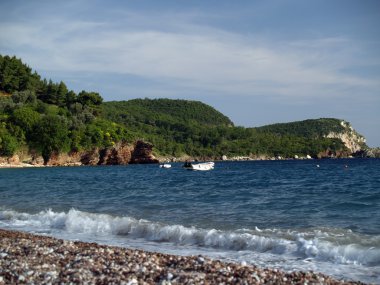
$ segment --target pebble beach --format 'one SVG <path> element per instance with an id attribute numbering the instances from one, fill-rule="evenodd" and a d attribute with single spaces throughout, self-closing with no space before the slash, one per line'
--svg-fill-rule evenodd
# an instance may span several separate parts
<path id="1" fill-rule="evenodd" d="M 0 284 L 137 284 L 365 284 L 360 282 L 338 280 L 322 274 L 310 272 L 284 272 L 274 269 L 266 269 L 244 264 L 228 263 L 210 259 L 202 256 L 178 256 L 144 251 L 77 241 L 68 241 L 45 236 L 41 236 L 23 232 L 4 230 L 0 229 Z"/>

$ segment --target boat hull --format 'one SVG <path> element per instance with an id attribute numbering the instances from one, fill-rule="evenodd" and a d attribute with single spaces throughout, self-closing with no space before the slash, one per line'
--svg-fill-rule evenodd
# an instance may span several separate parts
<path id="1" fill-rule="evenodd" d="M 202 171 L 206 171 L 214 169 L 214 162 L 204 162 L 206 163 L 201 163 L 193 164 L 191 163 L 184 166 L 184 168 L 189 169 L 187 170 Z"/>

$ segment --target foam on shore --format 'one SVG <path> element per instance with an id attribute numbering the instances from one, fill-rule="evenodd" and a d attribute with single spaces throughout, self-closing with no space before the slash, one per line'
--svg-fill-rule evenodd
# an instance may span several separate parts
<path id="1" fill-rule="evenodd" d="M 380 266 L 380 236 L 361 236 L 348 230 L 326 229 L 316 229 L 305 231 L 293 231 L 274 229 L 243 229 L 232 231 L 223 231 L 215 229 L 205 229 L 180 225 L 170 225 L 129 217 L 112 216 L 107 214 L 90 213 L 72 209 L 67 212 L 56 212 L 48 210 L 33 214 L 18 212 L 10 210 L 4 210 L 0 209 L 0 224 L 38 232 L 54 233 L 54 231 L 64 231 L 68 234 L 83 234 L 93 236 L 118 236 L 161 243 L 169 243 L 179 246 L 192 246 L 233 251 L 252 251 L 258 253 L 268 253 L 287 256 L 294 256 L 300 258 L 311 258 L 321 261 L 328 261 L 337 264 L 359 264 L 367 266 Z"/>
<path id="2" fill-rule="evenodd" d="M 151 253 L 139 250 L 133 250 L 117 247 L 105 246 L 92 243 L 66 241 L 49 237 L 35 235 L 19 232 L 0 229 L 0 284 L 28 283 L 43 284 L 50 283 L 54 284 L 67 283 L 99 283 L 106 284 L 110 283 L 141 284 L 199 284 L 203 283 L 212 284 L 238 284 L 249 283 L 266 284 L 270 283 L 283 284 L 298 284 L 307 282 L 317 284 L 364 284 L 359 282 L 339 281 L 328 276 L 309 272 L 284 272 L 273 269 L 261 269 L 251 265 L 221 262 L 200 256 L 190 256 L 186 257 L 156 253 Z"/>
<path id="3" fill-rule="evenodd" d="M 294 231 L 274 229 L 243 229 L 232 231 L 225 231 L 213 229 L 205 229 L 180 225 L 170 225 L 127 217 L 113 216 L 106 214 L 90 213 L 72 209 L 67 212 L 55 212 L 51 210 L 42 211 L 34 214 L 19 212 L 0 208 L 0 228 L 15 229 L 42 234 L 46 234 L 61 238 L 106 244 L 183 255 L 201 254 L 214 258 L 258 265 L 264 267 L 272 267 L 284 270 L 301 271 L 314 270 L 335 276 L 335 278 L 348 278 L 370 282 L 378 280 L 375 276 L 379 272 L 380 258 L 379 246 L 380 241 L 378 236 L 363 236 L 348 230 L 330 229 L 319 229 L 300 231 Z"/>

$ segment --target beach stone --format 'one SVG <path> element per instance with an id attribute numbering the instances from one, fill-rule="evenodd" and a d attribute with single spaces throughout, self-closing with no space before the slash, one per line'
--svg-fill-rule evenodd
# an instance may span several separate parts
<path id="1" fill-rule="evenodd" d="M 277 269 L 271 270 L 248 265 L 243 266 L 239 264 L 222 262 L 199 256 L 177 256 L 158 253 L 153 253 L 110 246 L 99 245 L 95 243 L 73 242 L 67 242 L 45 236 L 39 236 L 20 232 L 10 231 L 0 229 L 0 253 L 7 253 L 6 257 L 0 259 L 0 284 L 127 284 L 131 285 L 140 284 L 253 284 L 323 284 L 332 285 L 355 284 L 364 284 L 359 282 L 337 280 L 322 274 L 307 272 L 283 272 Z"/>
<path id="2" fill-rule="evenodd" d="M 13 155 L 12 157 L 8 158 L 8 163 L 14 165 L 18 165 L 20 164 L 20 160 L 18 155 Z"/>

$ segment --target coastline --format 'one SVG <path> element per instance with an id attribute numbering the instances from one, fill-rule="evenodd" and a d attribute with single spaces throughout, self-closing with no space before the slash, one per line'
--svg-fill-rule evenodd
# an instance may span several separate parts
<path id="1" fill-rule="evenodd" d="M 320 160 L 317 158 L 281 158 L 283 157 L 277 158 L 273 157 L 263 158 L 238 157 L 234 157 L 226 159 L 204 158 L 195 158 L 191 157 L 181 158 L 176 158 L 158 157 L 157 162 L 153 162 L 150 164 L 171 163 L 175 162 L 182 163 L 189 161 L 204 161 L 227 162 L 252 161 L 276 161 L 281 160 L 285 161 L 290 160 Z M 0 162 L 0 169 L 7 168 L 16 168 L 53 167 L 67 167 L 90 166 L 98 166 L 98 164 L 86 164 L 76 161 L 75 162 L 69 161 L 61 163 L 45 164 L 41 163 L 27 162 L 6 162 L 7 158 L 3 158 Z M 343 157 L 341 158 L 328 158 L 331 159 L 355 159 L 355 157 Z M 107 165 L 128 165 L 132 163 L 126 163 L 124 164 L 104 164 Z"/>
<path id="2" fill-rule="evenodd" d="M 24 232 L 0 229 L 0 284 L 26 283 L 31 284 L 66 284 L 71 282 L 77 284 L 158 284 L 365 284 L 361 282 L 338 280 L 324 274 L 309 272 L 285 272 L 274 269 L 261 268 L 251 265 L 223 262 L 200 256 L 179 256 L 97 244 L 77 241 L 68 241 L 46 236 L 36 235 Z"/>
<path id="3" fill-rule="evenodd" d="M 43 165 L 32 164 L 26 163 L 13 164 L 7 163 L 0 163 L 0 168 L 23 168 L 40 167 L 46 167 Z"/>

